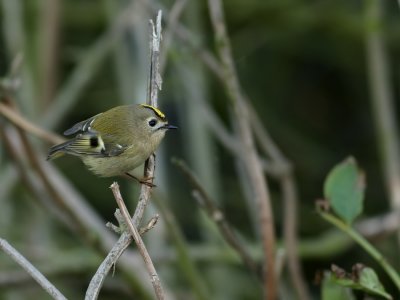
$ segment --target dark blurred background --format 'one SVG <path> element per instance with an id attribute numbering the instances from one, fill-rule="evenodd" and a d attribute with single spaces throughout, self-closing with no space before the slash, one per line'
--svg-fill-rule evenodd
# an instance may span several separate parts
<path id="1" fill-rule="evenodd" d="M 0 75 L 3 81 L 15 75 L 21 82 L 12 97 L 21 114 L 33 123 L 49 131 L 60 133 L 77 122 L 117 105 L 145 102 L 148 67 L 148 19 L 155 16 L 155 8 L 164 8 L 164 41 L 169 39 L 159 103 L 171 123 L 179 126 L 179 131 L 168 133 L 157 154 L 156 190 L 152 195 L 172 211 L 190 254 L 211 299 L 261 299 L 262 291 L 257 280 L 241 263 L 191 196 L 191 185 L 171 161 L 171 157 L 182 157 L 198 176 L 204 187 L 216 201 L 254 256 L 261 260 L 259 239 L 250 206 L 239 175 L 240 169 L 235 158 L 223 145 L 209 127 L 204 106 L 212 110 L 226 128 L 232 129 L 236 121 L 232 118 L 230 102 L 220 81 L 202 61 L 199 51 L 215 51 L 214 39 L 206 1 L 186 1 L 177 23 L 190 29 L 190 42 L 184 41 L 168 27 L 166 14 L 177 4 L 173 1 L 156 2 L 119 0 L 1 0 Z M 387 66 L 385 81 L 394 104 L 392 115 L 398 116 L 400 9 L 397 1 L 381 1 L 381 17 L 368 19 L 367 10 L 379 9 L 376 1 L 340 0 L 230 0 L 223 3 L 235 63 L 241 85 L 272 138 L 293 166 L 298 189 L 298 217 L 299 253 L 306 282 L 314 299 L 320 299 L 320 286 L 313 283 L 317 270 L 327 270 L 333 262 L 347 269 L 358 262 L 374 267 L 390 294 L 399 296 L 389 279 L 366 253 L 353 243 L 344 241 L 343 237 L 315 213 L 314 201 L 322 196 L 323 182 L 330 168 L 350 155 L 354 156 L 368 177 L 363 219 L 390 212 L 390 195 L 386 190 L 381 140 L 377 133 L 377 120 L 374 116 L 371 65 L 367 40 L 377 30 Z M 0 139 L 0 234 L 18 249 L 71 299 L 81 299 L 91 278 L 105 254 L 98 253 L 83 237 L 70 230 L 32 194 L 20 178 L 13 159 Z M 98 178 L 90 173 L 77 158 L 66 157 L 47 164 L 54 165 L 101 217 L 104 222 L 113 221 L 116 205 L 109 187 L 115 178 Z M 160 224 L 144 238 L 164 283 L 177 299 L 198 299 L 180 269 L 173 239 L 161 216 Z M 6 256 L 0 253 L 0 299 L 48 299 L 47 295 Z M 116 265 L 115 277 L 109 276 L 99 299 L 131 299 L 136 292 Z M 284 208 L 279 180 L 267 177 L 271 192 L 278 246 L 283 247 Z M 383 231 L 374 237 L 373 243 L 395 267 L 399 268 L 399 247 L 395 233 Z M 139 189 L 136 183 L 117 178 L 130 209 L 134 209 Z M 287 271 L 283 267 L 280 283 L 281 299 L 297 299 Z M 44 161 L 50 144 L 28 134 L 40 160 Z M 9 74 L 17 57 L 24 57 L 15 74 Z M 151 205 L 145 220 L 160 209 Z M 0 125 L 5 127 L 11 124 L 0 115 Z M 137 275 L 146 279 L 147 274 Z"/>

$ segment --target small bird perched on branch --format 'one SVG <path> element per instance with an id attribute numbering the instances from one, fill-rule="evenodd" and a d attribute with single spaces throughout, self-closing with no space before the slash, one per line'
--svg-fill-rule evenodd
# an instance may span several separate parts
<path id="1" fill-rule="evenodd" d="M 74 138 L 63 143 L 50 148 L 47 160 L 55 159 L 66 154 L 78 156 L 91 171 L 97 175 L 103 177 L 108 177 L 121 175 L 125 174 L 137 180 L 139 179 L 128 173 L 132 170 L 144 163 L 149 156 L 156 150 L 164 137 L 167 130 L 172 129 L 176 129 L 177 127 L 169 124 L 164 114 L 158 109 L 150 105 L 143 104 L 133 105 L 118 106 L 76 124 L 63 133 L 67 136 L 77 134 Z M 142 183 L 146 184 L 149 182 L 138 180 Z"/>

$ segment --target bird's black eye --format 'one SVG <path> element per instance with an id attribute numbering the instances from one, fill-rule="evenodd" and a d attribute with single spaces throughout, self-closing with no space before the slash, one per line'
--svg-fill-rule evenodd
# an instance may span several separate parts
<path id="1" fill-rule="evenodd" d="M 149 124 L 149 126 L 153 127 L 157 124 L 157 120 L 153 119 L 151 119 L 148 124 Z"/>

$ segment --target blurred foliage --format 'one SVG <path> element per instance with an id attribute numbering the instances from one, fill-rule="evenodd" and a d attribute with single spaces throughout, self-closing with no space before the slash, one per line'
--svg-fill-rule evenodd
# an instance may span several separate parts
<path id="1" fill-rule="evenodd" d="M 228 0 L 224 5 L 235 63 L 244 89 L 273 139 L 293 164 L 298 185 L 300 204 L 298 208 L 300 243 L 317 238 L 331 229 L 314 211 L 314 200 L 323 194 L 323 180 L 329 169 L 350 154 L 357 158 L 367 177 L 363 217 L 373 216 L 389 210 L 371 110 L 365 50 L 365 26 L 364 12 L 366 0 Z M 257 281 L 229 250 L 213 226 L 207 222 L 190 194 L 190 187 L 185 178 L 169 162 L 171 156 L 184 157 L 195 169 L 207 189 L 212 190 L 222 209 L 245 243 L 259 256 L 258 239 L 251 214 L 240 185 L 233 156 L 202 126 L 205 119 L 201 114 L 190 111 L 195 95 L 199 92 L 228 127 L 231 122 L 227 100 L 220 83 L 206 68 L 193 65 L 200 59 L 183 43 L 175 38 L 169 51 L 160 104 L 172 124 L 177 124 L 181 130 L 167 135 L 157 157 L 160 181 L 157 188 L 179 223 L 194 260 L 213 299 L 260 299 L 262 293 Z M 21 110 L 30 121 L 40 124 L 47 110 L 90 47 L 103 36 L 130 0 L 57 0 L 59 14 L 46 10 L 52 0 L 2 0 L 0 7 L 0 77 L 5 76 L 16 53 L 24 53 L 22 89 L 17 98 L 34 99 L 17 101 Z M 36 264 L 51 265 L 51 261 L 64 262 L 71 258 L 90 257 L 77 271 L 60 263 L 47 273 L 70 299 L 82 298 L 88 282 L 101 260 L 100 256 L 43 209 L 17 178 L 7 188 L 4 182 L 0 187 L 8 192 L 0 201 L 0 234 Z M 124 88 L 132 92 L 132 102 L 144 102 L 146 70 L 139 65 L 147 62 L 147 19 L 154 15 L 141 8 L 138 13 L 142 19 L 123 31 L 115 46 L 130 54 L 124 65 L 133 67 L 134 79 L 127 75 L 121 81 L 121 64 L 117 63 L 119 51 L 108 51 L 100 66 L 91 73 L 90 78 L 72 109 L 61 116 L 54 131 L 60 133 L 76 122 L 123 103 L 121 96 Z M 115 220 L 113 215 L 116 205 L 108 188 L 115 178 L 97 178 L 88 171 L 78 159 L 67 157 L 53 162 L 85 197 L 106 222 Z M 387 277 L 364 252 L 350 243 L 342 250 L 326 255 L 306 256 L 302 261 L 306 279 L 315 299 L 319 299 L 320 287 L 312 284 L 316 271 L 329 268 L 332 262 L 349 269 L 354 263 L 362 262 L 376 270 L 388 293 L 400 296 Z M 174 253 L 169 234 L 160 235 L 151 231 L 146 238 L 164 284 L 176 293 L 177 299 L 194 299 L 178 267 L 177 258 L 151 246 L 163 239 L 162 245 Z M 397 69 L 400 56 L 399 6 L 395 1 L 382 1 L 384 12 L 382 31 L 391 67 L 389 77 L 393 84 L 400 81 Z M 209 21 L 206 1 L 188 1 L 181 19 L 194 33 L 192 39 L 207 49 L 214 49 L 212 30 Z M 0 281 L 0 299 L 42 299 L 46 299 L 40 288 L 28 280 L 7 286 Z M 116 278 L 109 277 L 100 299 L 129 299 L 133 292 L 119 274 L 116 266 Z M 277 236 L 281 240 L 284 221 L 281 192 L 275 179 L 270 179 Z M 393 237 L 380 237 L 375 246 L 399 269 L 398 244 Z M 46 44 L 43 35 L 46 27 L 41 21 L 54 15 L 58 26 L 55 39 Z M 133 209 L 137 198 L 137 188 L 123 178 L 118 180 Z M 0 141 L 0 177 L 13 169 L 10 158 Z M 192 145 L 193 140 L 207 141 L 207 155 L 197 162 Z M 294 293 L 285 271 L 281 280 L 282 299 L 292 299 Z M 0 280 L 5 273 L 20 270 L 0 253 Z M 54 42 L 54 58 L 47 69 L 41 54 Z M 4 10 L 12 4 L 20 6 L 21 14 L 7 15 L 14 9 Z M 49 104 L 42 101 L 43 89 L 52 90 Z M 45 159 L 48 144 L 39 143 L 40 157 Z M 32 94 L 27 98 L 23 92 L 32 79 Z M 49 87 L 44 81 L 47 71 L 54 80 Z M 399 99 L 397 89 L 395 95 L 397 116 L 399 111 Z M 11 45 L 13 39 L 25 41 L 15 47 Z M 169 10 L 175 1 L 162 1 Z M 6 36 L 13 28 L 17 30 L 11 38 Z M 17 37 L 20 24 L 23 37 Z M 0 125 L 5 122 L 0 116 Z"/>

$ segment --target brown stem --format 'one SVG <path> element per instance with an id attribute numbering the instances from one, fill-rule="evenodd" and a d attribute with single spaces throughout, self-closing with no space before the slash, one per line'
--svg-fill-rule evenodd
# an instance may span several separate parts
<path id="1" fill-rule="evenodd" d="M 62 137 L 49 131 L 44 130 L 21 115 L 12 108 L 4 103 L 0 102 L 0 113 L 5 117 L 11 122 L 19 128 L 36 136 L 41 139 L 50 143 L 55 144 L 61 143 L 65 141 Z"/>
<path id="2" fill-rule="evenodd" d="M 270 197 L 259 158 L 255 147 L 251 129 L 249 122 L 249 110 L 238 80 L 231 53 L 230 42 L 226 30 L 221 0 L 209 0 L 208 2 L 211 19 L 214 30 L 216 43 L 224 74 L 224 83 L 227 94 L 231 100 L 238 128 L 238 135 L 243 148 L 243 153 L 247 153 L 243 157 L 243 162 L 250 180 L 251 187 L 254 192 L 255 202 L 257 208 L 265 262 L 264 285 L 264 290 L 266 297 L 270 300 L 276 299 L 277 293 L 277 281 L 275 271 L 275 238 L 274 225 Z"/>
<path id="3" fill-rule="evenodd" d="M 286 254 L 288 262 L 289 273 L 290 273 L 293 284 L 299 299 L 304 300 L 311 299 L 307 286 L 304 280 L 302 269 L 299 259 L 298 252 L 297 225 L 297 212 L 298 202 L 295 182 L 292 175 L 290 173 L 281 177 L 281 187 L 285 210 L 284 211 L 284 238 Z"/>
<path id="4" fill-rule="evenodd" d="M 216 205 L 214 200 L 209 195 L 195 175 L 189 168 L 183 160 L 174 159 L 173 162 L 184 174 L 187 179 L 188 179 L 194 190 L 193 197 L 200 203 L 202 208 L 204 208 L 211 220 L 215 222 L 220 232 L 229 245 L 236 251 L 241 258 L 244 264 L 258 277 L 260 276 L 258 265 L 248 252 L 243 244 L 239 240 L 233 229 L 226 219 L 224 214 Z"/>
<path id="5" fill-rule="evenodd" d="M 254 108 L 250 107 L 251 121 L 253 130 L 258 141 L 264 153 L 270 157 L 274 168 L 276 172 L 276 177 L 280 183 L 284 205 L 284 235 L 285 247 L 287 255 L 289 273 L 299 299 L 306 300 L 311 298 L 304 278 L 300 260 L 298 254 L 298 239 L 297 232 L 298 224 L 297 220 L 298 194 L 296 189 L 296 185 L 292 167 L 290 163 L 277 146 L 267 132 L 264 127 Z"/>

